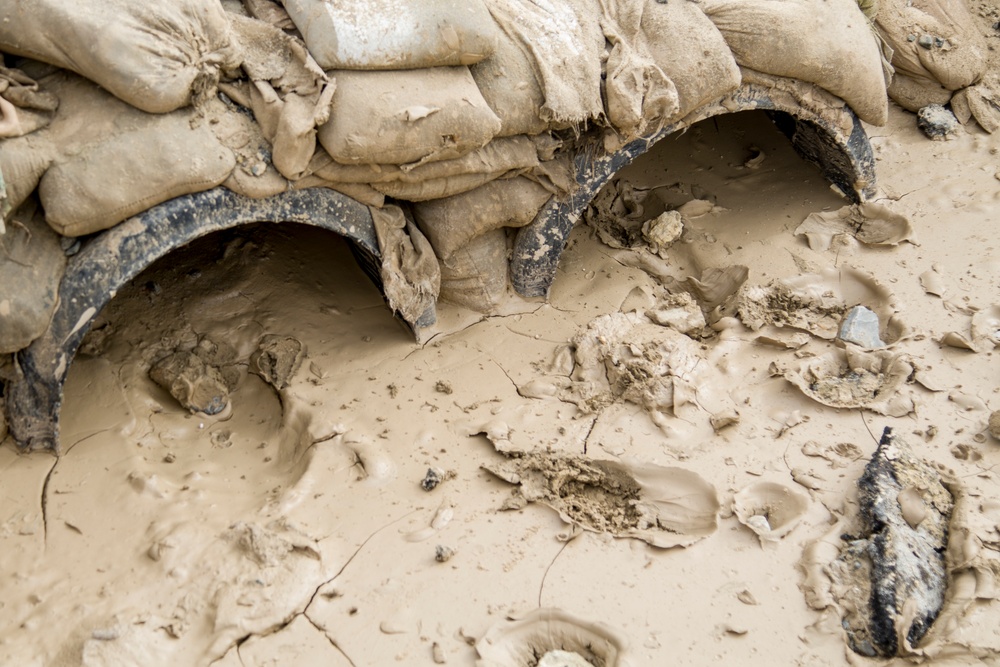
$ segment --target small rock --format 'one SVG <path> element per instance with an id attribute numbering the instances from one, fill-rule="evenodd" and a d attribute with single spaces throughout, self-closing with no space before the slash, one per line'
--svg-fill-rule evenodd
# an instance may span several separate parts
<path id="1" fill-rule="evenodd" d="M 1000 410 L 994 411 L 990 414 L 988 422 L 988 429 L 991 436 L 995 439 L 1000 440 Z"/>
<path id="2" fill-rule="evenodd" d="M 445 476 L 441 470 L 434 468 L 428 468 L 424 478 L 423 479 L 420 484 L 424 491 L 431 491 L 439 485 Z"/>
<path id="3" fill-rule="evenodd" d="M 448 562 L 457 552 L 457 550 L 451 547 L 444 545 L 437 545 L 435 551 L 435 560 L 440 563 Z"/>
<path id="4" fill-rule="evenodd" d="M 886 347 L 885 343 L 879 338 L 879 324 L 878 315 L 864 306 L 856 306 L 849 310 L 842 323 L 838 335 L 838 339 L 847 343 L 851 343 L 867 349 L 873 349 Z"/>
<path id="5" fill-rule="evenodd" d="M 677 211 L 666 211 L 657 217 L 644 223 L 642 229 L 642 235 L 649 244 L 653 252 L 659 253 L 665 250 L 679 238 L 683 230 L 683 223 L 681 214 Z"/>
<path id="6" fill-rule="evenodd" d="M 925 34 L 920 36 L 917 40 L 918 45 L 925 49 L 929 49 L 933 46 L 934 42 L 934 38 L 927 34 Z"/>
<path id="7" fill-rule="evenodd" d="M 918 113 L 918 126 L 931 140 L 944 140 L 957 132 L 960 126 L 959 121 L 951 111 L 938 104 L 931 104 L 920 109 Z"/>

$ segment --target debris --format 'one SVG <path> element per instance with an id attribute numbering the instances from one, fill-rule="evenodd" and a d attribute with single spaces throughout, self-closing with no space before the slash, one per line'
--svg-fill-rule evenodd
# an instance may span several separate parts
<path id="1" fill-rule="evenodd" d="M 420 484 L 424 491 L 431 491 L 437 487 L 443 480 L 445 476 L 445 472 L 437 468 L 428 468 L 424 478 L 423 479 Z"/>
<path id="2" fill-rule="evenodd" d="M 250 356 L 250 369 L 278 390 L 284 389 L 289 383 L 301 364 L 303 357 L 303 345 L 297 338 L 270 334 L 261 338 L 257 350 Z"/>
<path id="3" fill-rule="evenodd" d="M 734 497 L 733 510 L 739 520 L 756 534 L 762 542 L 776 542 L 791 532 L 811 505 L 808 496 L 788 486 L 772 482 L 758 482 L 743 489 Z"/>
<path id="4" fill-rule="evenodd" d="M 931 140 L 945 140 L 956 134 L 960 126 L 959 121 L 951 111 L 939 104 L 930 104 L 918 110 L 918 126 Z M 924 35 L 922 39 L 930 36 Z"/>
<path id="5" fill-rule="evenodd" d="M 859 480 L 860 529 L 857 537 L 847 537 L 833 568 L 840 580 L 840 598 L 844 616 L 843 623 L 851 648 L 857 653 L 868 656 L 892 656 L 911 653 L 930 628 L 944 605 L 948 576 L 945 559 L 954 500 L 937 471 L 913 455 L 909 446 L 886 427 L 876 451 Z"/>
<path id="6" fill-rule="evenodd" d="M 451 547 L 444 545 L 437 545 L 435 549 L 435 560 L 440 563 L 444 563 L 451 559 L 457 552 L 457 550 Z"/>

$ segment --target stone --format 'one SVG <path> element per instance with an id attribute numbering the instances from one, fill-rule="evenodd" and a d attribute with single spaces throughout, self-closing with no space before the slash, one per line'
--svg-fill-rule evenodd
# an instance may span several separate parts
<path id="1" fill-rule="evenodd" d="M 944 140 L 955 134 L 961 125 L 953 112 L 938 104 L 930 104 L 918 110 L 918 126 L 931 140 Z"/>
<path id="2" fill-rule="evenodd" d="M 885 343 L 879 338 L 879 320 L 877 314 L 864 306 L 855 306 L 849 310 L 841 324 L 838 335 L 838 339 L 846 343 L 850 343 L 868 349 L 873 349 L 886 347 Z"/>

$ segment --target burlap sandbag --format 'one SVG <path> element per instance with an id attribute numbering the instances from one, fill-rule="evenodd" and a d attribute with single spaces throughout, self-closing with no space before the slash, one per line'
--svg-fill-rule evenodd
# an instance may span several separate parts
<path id="1" fill-rule="evenodd" d="M 656 63 L 674 83 L 678 98 L 677 117 L 682 117 L 705 104 L 735 90 L 741 82 L 740 70 L 728 46 L 717 28 L 694 3 L 686 0 L 663 3 L 656 0 L 645 0 L 645 9 L 642 17 L 641 26 L 649 52 Z"/>
<path id="2" fill-rule="evenodd" d="M 506 232 L 502 229 L 496 229 L 485 233 L 471 240 L 446 260 L 441 260 L 440 299 L 483 313 L 490 313 L 500 304 L 506 294 L 508 282 L 508 264 Z"/>
<path id="3" fill-rule="evenodd" d="M 486 0 L 486 5 L 505 37 L 504 58 L 512 56 L 510 72 L 504 71 L 508 61 L 497 58 L 489 67 L 480 69 L 476 77 L 488 100 L 502 117 L 510 115 L 513 119 L 507 132 L 512 134 L 522 130 L 533 134 L 529 114 L 538 114 L 548 127 L 582 127 L 604 116 L 602 97 L 602 59 L 605 54 L 605 37 L 600 24 L 601 10 L 597 0 L 562 0 L 555 2 L 536 0 Z M 517 49 L 528 55 L 527 64 L 534 72 L 534 82 L 527 75 L 525 58 L 517 55 Z M 541 95 L 534 87 L 540 85 Z"/>
<path id="4" fill-rule="evenodd" d="M 740 65 L 766 73 L 812 83 L 842 98 L 864 121 L 881 126 L 887 121 L 888 108 L 880 48 L 872 28 L 855 0 L 705 0 L 701 5 L 706 14 L 719 29 Z"/>
<path id="5" fill-rule="evenodd" d="M 3 7 L 3 18 L 0 22 L 0 51 L 29 57 L 74 71 L 99 84 L 114 95 L 140 109 L 154 113 L 168 112 L 189 104 L 194 95 L 212 90 L 222 71 L 240 65 L 229 40 L 229 24 L 219 0 L 171 0 L 167 2 L 137 2 L 133 0 L 8 0 Z"/>
<path id="6" fill-rule="evenodd" d="M 544 203 L 551 197 L 550 192 L 536 182 L 524 177 L 516 177 L 491 182 L 468 192 L 450 197 L 417 204 L 412 207 L 415 220 L 431 243 L 439 259 L 445 261 L 479 235 L 504 227 L 521 227 L 530 223 Z"/>
<path id="7" fill-rule="evenodd" d="M 478 62 L 492 53 L 496 40 L 495 28 L 481 0 L 284 0 L 285 8 L 300 31 L 311 53 L 324 69 L 398 70 L 445 66 L 467 65 Z"/>
<path id="8" fill-rule="evenodd" d="M 105 229 L 136 213 L 172 197 L 213 187 L 227 178 L 236 163 L 232 151 L 222 145 L 213 130 L 212 116 L 222 112 L 223 102 L 208 100 L 200 112 L 188 109 L 168 114 L 144 113 L 114 97 L 93 83 L 68 72 L 62 71 L 42 79 L 42 83 L 59 97 L 62 104 L 49 127 L 14 142 L 29 141 L 13 146 L 23 151 L 35 146 L 51 157 L 51 164 L 39 184 L 39 192 L 48 222 L 58 232 L 72 237 Z M 21 164 L 30 162 L 31 156 L 22 154 L 13 160 Z"/>
<path id="9" fill-rule="evenodd" d="M 487 144 L 500 130 L 500 120 L 485 102 L 467 67 L 443 67 L 438 68 L 391 72 L 338 71 L 333 73 L 337 87 L 333 100 L 330 120 L 318 129 L 319 141 L 333 159 L 344 164 L 402 164 L 455 158 Z"/>
<path id="10" fill-rule="evenodd" d="M 914 111 L 933 103 L 945 104 L 950 96 L 944 91 L 955 91 L 978 82 L 986 70 L 986 46 L 965 0 L 881 0 L 876 20 L 880 34 L 893 51 L 891 63 L 898 74 L 888 92 L 900 106 Z"/>
<path id="11" fill-rule="evenodd" d="M 29 200 L 12 214 L 6 233 L 0 236 L 0 335 L 0 354 L 14 352 L 25 347 L 44 332 L 50 321 L 58 300 L 58 289 L 66 264 L 66 258 L 61 248 L 58 236 L 47 226 L 34 200 Z"/>

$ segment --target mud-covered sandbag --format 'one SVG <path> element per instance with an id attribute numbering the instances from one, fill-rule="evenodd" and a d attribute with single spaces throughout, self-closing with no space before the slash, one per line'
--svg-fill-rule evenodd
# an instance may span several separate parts
<path id="1" fill-rule="evenodd" d="M 701 5 L 705 13 L 719 29 L 739 65 L 762 72 L 812 83 L 843 99 L 863 120 L 876 125 L 884 125 L 888 111 L 880 47 L 871 27 L 855 0 L 705 0 Z"/>
<path id="2" fill-rule="evenodd" d="M 526 177 L 516 177 L 494 181 L 465 193 L 442 199 L 424 202 L 413 206 L 414 218 L 434 248 L 436 255 L 443 261 L 449 260 L 456 252 L 484 233 L 504 227 L 523 227 L 533 220 L 538 211 L 551 195 L 547 189 Z"/>
<path id="3" fill-rule="evenodd" d="M 484 0 L 503 35 L 500 40 L 503 51 L 488 65 L 478 67 L 476 77 L 487 100 L 502 118 L 513 118 L 503 133 L 533 133 L 529 115 L 537 113 L 547 128 L 581 127 L 604 116 L 602 97 L 602 64 L 606 41 L 600 22 L 601 13 L 597 0 L 562 0 L 558 2 L 531 0 Z M 527 66 L 534 71 L 534 81 L 527 76 Z M 512 69 L 505 70 L 509 56 Z"/>
<path id="4" fill-rule="evenodd" d="M 426 326 L 434 323 L 434 307 L 440 292 L 441 275 L 438 261 L 429 243 L 414 223 L 399 206 L 393 205 L 370 209 L 378 240 L 382 263 L 381 276 L 383 292 L 390 307 L 406 321 Z"/>
<path id="5" fill-rule="evenodd" d="M 2 54 L 0 54 L 0 139 L 22 136 L 33 132 L 45 126 L 50 122 L 59 102 L 55 95 L 40 88 L 37 82 L 19 69 L 4 67 Z"/>
<path id="6" fill-rule="evenodd" d="M 508 265 L 506 232 L 502 229 L 496 229 L 485 233 L 471 240 L 447 259 L 440 261 L 441 283 L 439 299 L 487 314 L 494 310 L 506 294 L 508 282 Z"/>
<path id="7" fill-rule="evenodd" d="M 12 139 L 7 139 L 0 143 L 0 173 L 2 173 L 6 192 L 5 207 L 8 211 L 16 210 L 31 194 L 36 188 L 42 176 L 49 167 L 59 151 L 49 140 L 33 135 L 28 135 Z"/>
<path id="8" fill-rule="evenodd" d="M 51 156 L 51 164 L 39 183 L 39 193 L 48 223 L 60 234 L 75 236 L 102 230 L 169 198 L 214 187 L 227 178 L 235 165 L 234 153 L 220 143 L 213 129 L 221 124 L 209 119 L 224 104 L 217 100 L 208 100 L 201 111 L 187 109 L 168 114 L 148 114 L 122 102 L 91 82 L 64 70 L 43 79 L 43 83 L 61 99 L 60 109 L 50 125 L 34 134 L 14 141 L 28 141 L 14 146 L 22 150 L 36 146 Z M 17 160 L 23 164 L 31 158 L 22 154 Z M 11 148 L 5 143 L 3 153 Z"/>
<path id="9" fill-rule="evenodd" d="M 44 332 L 50 321 L 58 300 L 58 288 L 65 269 L 66 259 L 58 237 L 46 224 L 34 200 L 29 200 L 12 214 L 5 233 L 0 238 L 2 249 L 0 256 L 0 354 L 14 352 L 25 347 Z"/>
<path id="10" fill-rule="evenodd" d="M 741 81 L 740 70 L 720 32 L 695 3 L 687 1 L 661 3 L 657 0 L 646 0 L 641 27 L 646 39 L 646 47 L 655 62 L 673 82 L 676 88 L 678 100 L 677 116 L 682 117 L 701 106 L 736 89 Z"/>
<path id="11" fill-rule="evenodd" d="M 977 83 L 986 70 L 987 48 L 965 0 L 881 0 L 875 21 L 882 37 L 893 50 L 891 63 L 897 72 L 888 91 L 893 100 L 905 108 L 915 111 L 931 103 L 946 104 L 951 92 Z"/>
<path id="12" fill-rule="evenodd" d="M 404 164 L 456 158 L 488 143 L 500 130 L 500 120 L 485 102 L 467 67 L 443 67 L 438 68 L 389 72 L 338 71 L 333 73 L 337 87 L 333 97 L 331 119 L 318 130 L 319 141 L 333 159 L 344 164 Z"/>
<path id="13" fill-rule="evenodd" d="M 39 193 L 49 225 L 65 236 L 78 236 L 106 229 L 155 205 L 184 194 L 206 190 L 221 184 L 233 172 L 236 157 L 221 144 L 206 122 L 196 123 L 191 113 L 177 112 L 152 117 L 145 127 L 117 135 L 80 154 L 54 164 L 40 180 Z"/>
<path id="14" fill-rule="evenodd" d="M 324 69 L 393 70 L 475 64 L 492 53 L 496 38 L 495 28 L 481 0 L 284 0 L 285 8 L 300 31 L 311 53 Z"/>
<path id="15" fill-rule="evenodd" d="M 190 104 L 192 96 L 212 91 L 222 71 L 240 65 L 229 40 L 229 23 L 218 0 L 175 0 L 155 2 L 135 2 L 131 0 L 10 0 L 4 3 L 3 19 L 0 23 L 0 51 L 25 56 L 71 70 L 99 84 L 114 95 L 140 109 L 154 113 L 165 113 Z"/>

